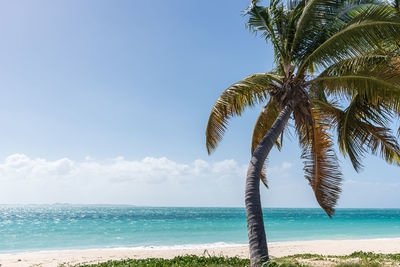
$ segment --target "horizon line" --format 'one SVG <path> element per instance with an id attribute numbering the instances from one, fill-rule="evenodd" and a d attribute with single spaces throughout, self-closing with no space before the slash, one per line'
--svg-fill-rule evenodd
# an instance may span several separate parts
<path id="1" fill-rule="evenodd" d="M 143 208 L 245 208 L 245 206 L 186 206 L 173 206 L 143 205 L 127 204 L 101 203 L 70 203 L 56 202 L 54 203 L 0 203 L 0 206 L 119 206 Z M 261 208 L 272 209 L 323 209 L 319 207 L 296 207 L 270 206 L 266 206 Z M 337 207 L 336 210 L 343 209 L 400 209 L 400 207 Z"/>

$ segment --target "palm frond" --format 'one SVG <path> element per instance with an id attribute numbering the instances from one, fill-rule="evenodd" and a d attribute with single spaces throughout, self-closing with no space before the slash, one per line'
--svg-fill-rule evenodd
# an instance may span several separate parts
<path id="1" fill-rule="evenodd" d="M 278 103 L 273 99 L 271 99 L 261 112 L 258 118 L 254 128 L 252 138 L 251 153 L 253 153 L 259 143 L 265 135 L 270 129 L 278 116 L 281 110 L 279 107 Z M 275 146 L 277 146 L 279 150 L 280 148 L 280 144 L 279 139 Z"/>
<path id="2" fill-rule="evenodd" d="M 290 48 L 291 59 L 299 66 L 305 58 L 311 54 L 322 44 L 333 35 L 343 29 L 354 16 L 354 10 L 362 10 L 371 5 L 382 5 L 382 3 L 377 0 L 312 0 L 310 1 L 306 1 L 306 4 L 295 28 L 295 35 Z M 309 73 L 313 73 L 315 67 L 313 64 L 309 64 L 307 68 Z"/>
<path id="3" fill-rule="evenodd" d="M 394 0 L 393 2 L 393 6 L 396 10 L 398 13 L 400 10 L 400 1 L 398 0 Z"/>
<path id="4" fill-rule="evenodd" d="M 208 122 L 206 130 L 206 146 L 209 154 L 214 150 L 221 139 L 227 127 L 229 119 L 233 116 L 240 116 L 245 108 L 249 106 L 253 106 L 266 100 L 268 96 L 268 90 L 276 86 L 280 82 L 280 78 L 270 73 L 265 74 L 255 74 L 247 77 L 241 81 L 234 84 L 224 91 L 217 100 L 212 109 Z"/>
<path id="5" fill-rule="evenodd" d="M 386 126 L 390 124 L 389 110 L 382 106 L 372 105 L 365 101 L 359 96 L 355 96 L 348 107 L 343 111 L 335 104 L 322 101 L 314 101 L 317 106 L 326 114 L 330 115 L 332 119 L 332 124 L 337 127 L 338 135 L 338 141 L 340 149 L 344 156 L 348 155 L 356 171 L 362 170 L 361 158 L 365 152 L 369 151 L 373 154 L 379 154 L 387 163 L 398 165 L 400 164 L 400 147 L 397 140 L 392 134 L 392 130 Z"/>
<path id="6" fill-rule="evenodd" d="M 400 67 L 399 58 L 391 56 L 386 53 L 358 56 L 345 59 L 333 64 L 327 68 L 316 78 L 310 81 L 313 87 L 332 95 L 342 97 L 344 96 L 350 99 L 354 95 L 359 95 L 372 104 L 377 105 L 391 110 L 396 114 L 400 115 Z"/>
<path id="7" fill-rule="evenodd" d="M 333 17 L 334 12 L 338 10 L 341 5 L 343 1 L 335 0 L 311 0 L 307 1 L 298 20 L 295 30 L 295 34 L 293 38 L 291 49 L 292 53 L 304 48 L 299 48 L 307 41 L 315 38 L 318 33 L 320 34 L 320 28 L 318 28 L 316 35 L 316 28 L 315 27 L 324 27 L 323 22 L 328 21 L 333 22 L 327 18 L 329 17 Z"/>
<path id="8" fill-rule="evenodd" d="M 376 103 L 384 100 L 395 106 L 399 104 L 400 100 L 400 84 L 398 85 L 381 77 L 378 77 L 354 74 L 354 75 L 331 76 L 319 77 L 313 80 L 312 82 L 324 88 L 328 94 L 339 96 L 344 96 L 350 98 L 355 94 L 360 94 L 372 103 Z"/>
<path id="9" fill-rule="evenodd" d="M 264 7 L 256 5 L 260 1 L 252 1 L 249 7 L 245 10 L 244 15 L 248 17 L 246 25 L 253 33 L 261 32 L 261 34 L 266 40 L 270 40 L 273 46 L 275 51 L 274 55 L 275 59 L 279 61 L 280 55 L 282 55 L 283 51 L 281 40 L 279 38 L 279 33 L 274 27 L 274 23 L 273 21 L 276 14 L 272 14 L 275 10 L 274 2 L 273 0 L 270 7 Z"/>
<path id="10" fill-rule="evenodd" d="M 287 19 L 288 20 L 286 28 L 286 32 L 287 34 L 285 40 L 284 46 L 284 50 L 288 52 L 285 52 L 290 55 L 292 46 L 296 33 L 296 27 L 299 19 L 303 13 L 306 4 L 306 0 L 299 0 L 301 1 L 295 0 L 297 1 L 290 1 L 288 5 L 288 11 L 287 9 L 288 14 Z M 291 61 L 290 58 L 289 61 Z"/>
<path id="11" fill-rule="evenodd" d="M 350 57 L 363 55 L 375 51 L 400 39 L 400 17 L 395 16 L 392 7 L 380 5 L 371 5 L 366 9 L 362 10 L 359 14 L 355 14 L 346 27 L 335 33 L 328 38 L 303 60 L 298 70 L 300 74 L 306 69 L 312 67 L 313 65 L 325 68 L 330 65 L 345 58 Z"/>
<path id="12" fill-rule="evenodd" d="M 305 125 L 297 126 L 297 128 L 302 129 L 299 133 L 301 146 L 303 151 L 302 156 L 305 166 L 304 165 L 305 176 L 313 190 L 319 204 L 331 218 L 335 211 L 334 206 L 336 205 L 341 189 L 342 175 L 339 168 L 337 158 L 333 148 L 332 138 L 328 133 L 330 126 L 326 118 L 316 110 L 314 111 L 310 111 L 312 115 L 312 123 L 306 130 Z M 310 131 L 310 133 L 305 134 L 306 131 Z"/>
<path id="13" fill-rule="evenodd" d="M 392 59 L 390 56 L 383 54 L 372 54 L 368 55 L 363 55 L 351 57 L 346 58 L 335 63 L 326 68 L 324 71 L 319 74 L 319 77 L 334 76 L 354 74 L 368 73 L 368 75 L 375 74 L 380 75 L 388 69 L 392 64 Z M 397 75 L 400 77 L 400 74 Z"/>
<path id="14" fill-rule="evenodd" d="M 362 141 L 368 146 L 372 154 L 378 154 L 378 151 L 380 157 L 384 159 L 387 163 L 400 166 L 400 147 L 398 143 L 396 138 L 391 134 L 391 130 L 386 127 L 381 127 L 375 126 L 371 124 L 366 124 L 364 125 L 366 132 Z"/>
<path id="15" fill-rule="evenodd" d="M 252 154 L 256 148 L 263 138 L 271 128 L 273 124 L 279 115 L 281 111 L 277 102 L 273 99 L 272 97 L 266 106 L 265 106 L 263 110 L 260 114 L 258 118 L 253 131 L 251 149 Z M 266 177 L 266 168 L 264 167 L 261 174 L 261 180 L 268 189 Z M 281 146 L 281 138 L 275 142 L 276 147 L 280 150 Z"/>

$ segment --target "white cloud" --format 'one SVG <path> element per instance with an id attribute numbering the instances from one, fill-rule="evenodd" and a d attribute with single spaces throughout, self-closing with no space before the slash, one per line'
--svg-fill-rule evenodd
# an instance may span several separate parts
<path id="1" fill-rule="evenodd" d="M 27 179 L 58 178 L 63 177 L 69 175 L 73 172 L 75 167 L 75 163 L 68 159 L 64 158 L 54 161 L 47 161 L 43 159 L 32 159 L 27 156 L 23 154 L 14 154 L 7 157 L 5 161 L 0 166 L 1 179 Z"/>
<path id="2" fill-rule="evenodd" d="M 1 180 L 15 180 L 13 179 L 39 180 L 46 181 L 50 179 L 77 180 L 106 180 L 112 182 L 120 182 L 152 184 L 154 183 L 177 182 L 182 183 L 191 181 L 200 177 L 210 179 L 218 178 L 231 179 L 243 179 L 247 170 L 247 165 L 241 164 L 232 159 L 209 163 L 201 159 L 195 160 L 191 163 L 180 163 L 170 160 L 165 157 L 158 158 L 150 157 L 143 158 L 142 160 L 128 160 L 123 157 L 118 157 L 105 161 L 97 161 L 88 156 L 82 161 L 74 161 L 67 158 L 52 161 L 39 158 L 31 158 L 23 154 L 14 154 L 7 157 L 0 165 Z M 267 168 L 272 173 L 277 173 L 281 174 L 291 168 L 292 164 L 284 161 L 281 165 Z"/>
<path id="3" fill-rule="evenodd" d="M 23 154 L 15 154 L 7 157 L 0 165 L 0 181 L 2 185 L 0 189 L 0 203 L 30 202 L 35 203 L 51 202 L 96 203 L 126 203 L 142 205 L 177 205 L 184 200 L 190 205 L 189 197 L 197 197 L 196 204 L 201 205 L 218 205 L 219 194 L 225 205 L 230 205 L 229 201 L 235 200 L 233 205 L 238 205 L 242 203 L 238 197 L 238 192 L 242 193 L 247 165 L 241 165 L 234 160 L 226 160 L 218 162 L 208 162 L 199 159 L 189 163 L 179 163 L 163 157 L 159 158 L 147 157 L 140 160 L 129 160 L 122 157 L 101 161 L 88 157 L 81 161 L 76 161 L 66 158 L 55 160 L 50 160 L 39 158 L 31 158 Z M 199 201 L 203 198 L 203 202 Z"/>
<path id="4" fill-rule="evenodd" d="M 13 154 L 0 162 L 0 203 L 49 203 L 62 202 L 88 204 L 104 203 L 113 204 L 129 204 L 147 206 L 244 206 L 244 192 L 247 164 L 241 164 L 231 159 L 215 162 L 198 159 L 187 163 L 177 162 L 165 157 L 158 158 L 148 157 L 138 160 L 131 160 L 121 157 L 101 161 L 90 157 L 78 161 L 66 158 L 51 160 L 40 158 L 32 158 L 23 154 Z M 318 207 L 313 192 L 302 174 L 302 166 L 283 161 L 276 164 L 268 164 L 267 177 L 270 187 L 268 191 L 261 185 L 262 202 L 264 206 L 283 207 Z M 339 207 L 397 207 L 400 200 L 398 192 L 400 185 L 397 181 L 374 180 L 365 178 L 344 180 L 343 193 L 339 201 Z"/>
<path id="5" fill-rule="evenodd" d="M 1 179 L 35 179 L 46 180 L 56 178 L 64 179 L 67 177 L 73 179 L 86 177 L 88 179 L 97 179 L 121 182 L 159 183 L 168 181 L 181 181 L 210 173 L 226 173 L 231 174 L 241 167 L 233 160 L 228 160 L 210 164 L 202 160 L 196 160 L 192 163 L 188 164 L 178 163 L 170 160 L 164 157 L 160 158 L 147 157 L 139 161 L 131 160 L 127 160 L 121 156 L 104 162 L 96 161 L 89 157 L 85 157 L 85 161 L 75 161 L 65 158 L 53 161 L 38 158 L 34 160 L 23 154 L 15 154 L 7 157 L 4 162 L 0 164 Z"/>

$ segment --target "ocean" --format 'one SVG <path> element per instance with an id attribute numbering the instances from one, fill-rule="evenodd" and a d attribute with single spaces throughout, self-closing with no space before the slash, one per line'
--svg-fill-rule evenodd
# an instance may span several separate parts
<path id="1" fill-rule="evenodd" d="M 182 207 L 172 208 L 117 206 L 42 205 L 30 205 L 18 206 L 2 205 L 0 209 L 0 253 L 62 249 L 114 248 L 125 247 L 140 247 L 159 246 L 164 248 L 181 246 L 192 247 L 213 245 L 218 246 L 241 244 L 247 244 L 247 233 L 245 213 L 245 208 L 186 208 Z M 364 239 L 387 238 L 400 238 L 400 209 L 338 209 L 333 219 L 329 219 L 327 215 L 320 209 L 287 208 L 263 208 L 267 238 L 269 242 L 333 239 Z"/>

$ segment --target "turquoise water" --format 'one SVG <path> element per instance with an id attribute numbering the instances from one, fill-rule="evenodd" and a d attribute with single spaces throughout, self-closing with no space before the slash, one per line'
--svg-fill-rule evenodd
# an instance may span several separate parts
<path id="1" fill-rule="evenodd" d="M 245 214 L 244 208 L 172 208 L 109 206 L 85 206 L 43 205 L 38 206 L 0 206 L 0 253 L 10 252 L 61 249 L 155 246 L 187 245 L 219 243 L 238 244 L 245 244 L 247 240 L 247 234 Z M 400 238 L 400 209 L 338 209 L 333 219 L 329 219 L 321 209 L 282 209 L 268 208 L 263 210 L 268 241 L 280 241 L 336 239 Z"/>

